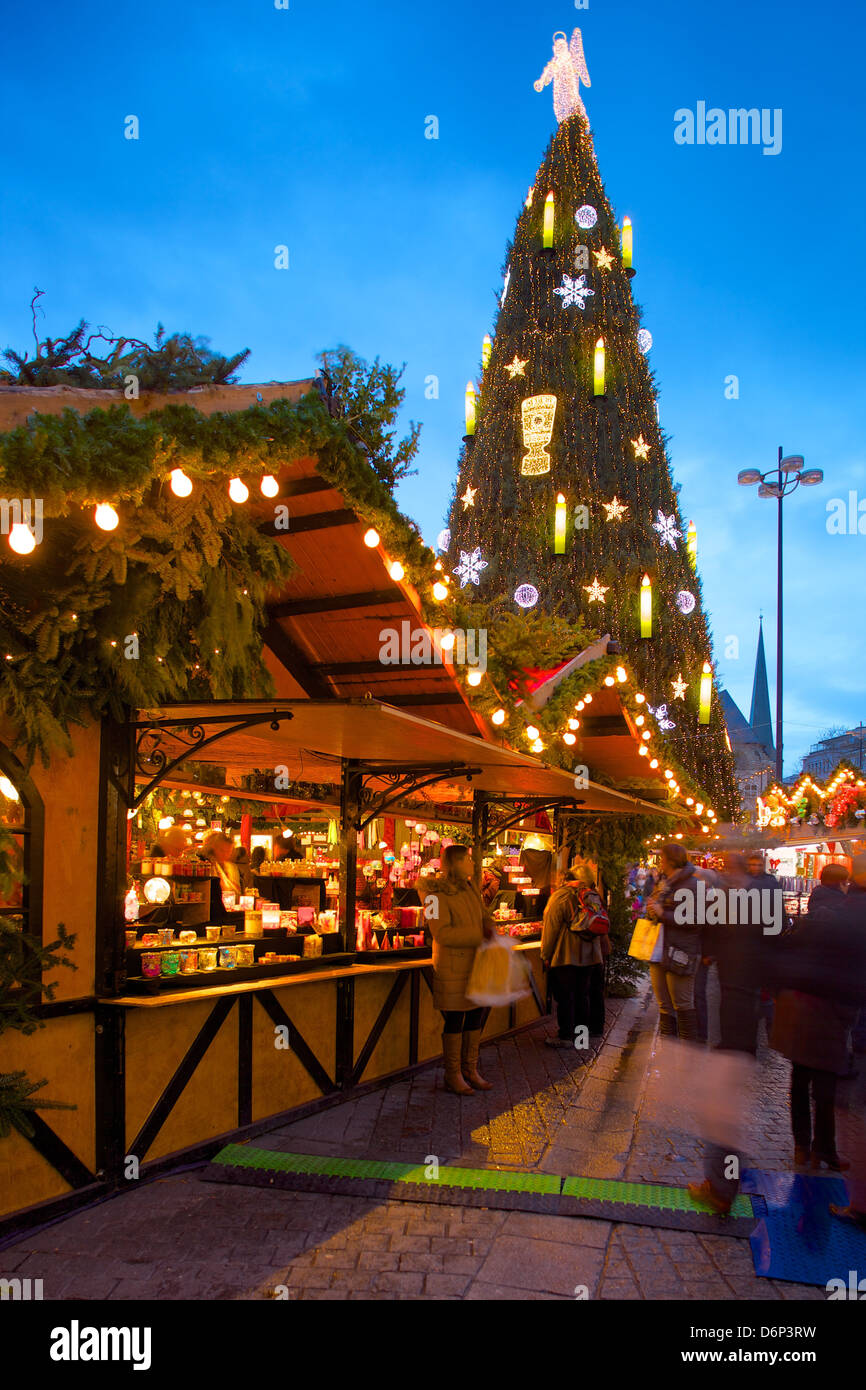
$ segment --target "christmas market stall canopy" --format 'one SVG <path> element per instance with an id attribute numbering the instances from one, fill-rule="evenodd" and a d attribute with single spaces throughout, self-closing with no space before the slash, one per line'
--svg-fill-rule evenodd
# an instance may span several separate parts
<path id="1" fill-rule="evenodd" d="M 437 797 L 452 802 L 468 801 L 476 790 L 518 799 L 529 797 L 563 799 L 588 812 L 611 814 L 678 814 L 677 810 L 644 801 L 590 781 L 576 789 L 574 776 L 528 756 L 454 731 L 376 701 L 296 701 L 178 703 L 139 711 L 135 722 L 137 735 L 136 782 L 148 777 L 157 785 L 171 762 L 194 763 L 199 745 L 205 762 L 224 766 L 238 776 L 265 769 L 283 769 L 289 782 L 308 780 L 339 785 L 345 762 L 356 763 L 380 797 L 407 798 L 420 782 L 435 787 Z M 402 773 L 406 785 L 394 783 Z"/>

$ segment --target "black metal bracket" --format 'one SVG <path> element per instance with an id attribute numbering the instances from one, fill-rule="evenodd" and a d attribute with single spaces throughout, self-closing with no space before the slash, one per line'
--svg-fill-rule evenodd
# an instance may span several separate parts
<path id="1" fill-rule="evenodd" d="M 363 779 L 384 781 L 389 785 L 376 789 L 362 784 L 360 795 L 361 809 L 354 828 L 359 831 L 407 795 L 452 777 L 462 777 L 470 782 L 475 775 L 480 775 L 483 769 L 465 764 L 414 764 L 399 768 L 390 763 L 382 764 L 365 763 L 357 765 Z"/>
<path id="2" fill-rule="evenodd" d="M 294 716 L 290 711 L 274 711 L 251 715 L 227 724 L 224 716 L 217 715 L 186 719 L 131 721 L 130 726 L 135 735 L 135 773 L 150 778 L 140 792 L 128 802 L 128 793 L 124 790 L 124 797 L 132 811 L 137 810 L 146 798 L 165 777 L 181 764 L 207 747 L 230 735 L 267 723 L 273 731 L 278 731 L 281 723 L 291 720 Z M 181 743 L 181 752 L 171 758 L 161 745 L 166 733 L 171 733 L 173 743 Z M 216 733 L 208 734 L 205 727 L 214 724 L 222 726 Z"/>
<path id="3" fill-rule="evenodd" d="M 491 809 L 511 808 L 511 814 L 490 827 L 485 837 L 485 843 L 492 841 L 501 833 L 516 826 L 529 815 L 533 815 L 540 812 L 572 807 L 576 798 L 569 797 L 545 798 L 522 798 L 518 806 L 514 798 L 497 798 L 490 796 L 488 804 Z"/>

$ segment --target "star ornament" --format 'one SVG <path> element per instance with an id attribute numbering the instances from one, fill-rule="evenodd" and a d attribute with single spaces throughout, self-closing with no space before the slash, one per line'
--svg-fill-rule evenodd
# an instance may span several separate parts
<path id="1" fill-rule="evenodd" d="M 635 454 L 635 458 L 645 461 L 649 458 L 650 446 L 644 439 L 641 433 L 636 440 L 631 441 Z"/>
<path id="2" fill-rule="evenodd" d="M 460 500 L 462 501 L 464 510 L 475 505 L 475 497 L 477 492 L 477 488 L 473 488 L 468 485 Z"/>
<path id="3" fill-rule="evenodd" d="M 599 268 L 606 271 L 609 270 L 613 263 L 613 257 L 603 246 L 600 250 L 593 253 Z"/>
<path id="4" fill-rule="evenodd" d="M 602 504 L 607 514 L 606 521 L 620 521 L 628 509 L 627 504 L 622 504 L 615 495 L 611 502 Z"/>
<path id="5" fill-rule="evenodd" d="M 583 587 L 588 596 L 589 602 L 604 602 L 605 595 L 609 586 L 602 586 L 596 577 L 591 584 Z"/>
<path id="6" fill-rule="evenodd" d="M 679 672 L 677 678 L 671 682 L 675 699 L 684 700 L 687 689 L 687 684 L 683 679 Z"/>
<path id="7" fill-rule="evenodd" d="M 682 532 L 676 528 L 676 515 L 665 516 L 662 510 L 657 510 L 657 521 L 653 523 L 653 528 L 658 532 L 661 546 L 669 545 L 673 550 L 677 550 L 676 539 L 682 537 Z"/>
<path id="8" fill-rule="evenodd" d="M 517 376 L 524 376 L 526 367 L 528 363 L 528 359 L 524 360 L 519 359 L 516 353 L 511 363 L 505 365 L 505 369 L 509 374 L 512 380 Z"/>

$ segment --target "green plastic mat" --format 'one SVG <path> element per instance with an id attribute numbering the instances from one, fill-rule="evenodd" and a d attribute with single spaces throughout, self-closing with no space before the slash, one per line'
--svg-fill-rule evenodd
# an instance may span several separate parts
<path id="1" fill-rule="evenodd" d="M 654 1184 L 636 1183 L 578 1177 L 567 1177 L 562 1181 L 561 1194 L 581 1199 L 615 1203 L 628 1206 L 647 1207 L 671 1211 L 703 1212 L 709 1210 L 693 1200 L 687 1189 Z M 730 1212 L 730 1217 L 751 1217 L 753 1213 L 752 1203 L 748 1196 L 739 1194 L 735 1199 Z"/>
<path id="2" fill-rule="evenodd" d="M 534 1172 L 441 1166 L 435 1179 L 429 1177 L 427 1167 L 423 1165 L 294 1153 L 256 1148 L 251 1145 L 229 1144 L 214 1157 L 213 1163 L 222 1167 L 252 1169 L 327 1178 L 367 1181 L 372 1180 L 411 1185 L 428 1184 L 437 1188 L 470 1189 L 481 1191 L 539 1194 L 669 1212 L 704 1213 L 708 1210 L 694 1202 L 687 1189 L 663 1185 L 544 1174 Z M 739 1194 L 734 1202 L 729 1216 L 747 1218 L 753 1217 L 753 1206 L 748 1195 Z"/>

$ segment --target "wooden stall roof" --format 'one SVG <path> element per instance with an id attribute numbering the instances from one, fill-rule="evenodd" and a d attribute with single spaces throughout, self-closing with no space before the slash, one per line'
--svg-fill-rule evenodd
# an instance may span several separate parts
<path id="1" fill-rule="evenodd" d="M 139 711 L 140 722 L 161 721 L 161 749 L 169 758 L 183 754 L 189 740 L 173 732 L 173 723 L 206 719 L 205 734 L 233 729 L 201 752 L 204 761 L 239 771 L 285 768 L 288 780 L 337 784 L 345 758 L 381 769 L 383 782 L 392 770 L 429 767 L 439 769 L 443 774 L 434 787 L 436 800 L 465 801 L 476 788 L 508 796 L 568 797 L 582 810 L 634 814 L 660 810 L 657 806 L 592 782 L 576 791 L 571 774 L 504 747 L 462 733 L 375 700 L 335 701 L 274 700 L 175 704 Z M 246 728 L 237 727 L 247 718 L 292 714 L 272 728 L 266 720 Z M 467 770 L 473 769 L 472 780 L 467 782 Z"/>
<path id="2" fill-rule="evenodd" d="M 483 722 L 472 709 L 451 664 L 384 664 L 380 657 L 384 631 L 391 630 L 404 637 L 407 653 L 414 634 L 431 632 L 422 616 L 417 594 L 408 581 L 393 579 L 389 571 L 391 561 L 380 544 L 372 548 L 363 543 L 369 525 L 358 518 L 347 499 L 318 473 L 315 459 L 302 459 L 280 470 L 280 501 L 289 503 L 289 528 L 277 538 L 298 567 L 271 600 L 264 638 L 270 657 L 268 664 L 280 696 L 318 700 L 372 697 L 398 707 L 419 710 L 426 717 L 464 733 L 488 736 Z M 256 499 L 255 505 L 270 533 L 268 504 Z"/>

